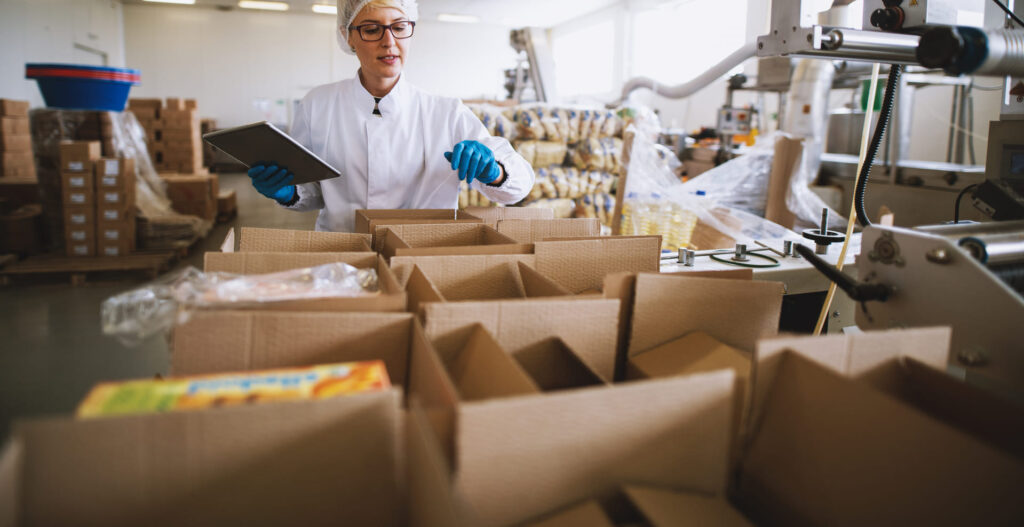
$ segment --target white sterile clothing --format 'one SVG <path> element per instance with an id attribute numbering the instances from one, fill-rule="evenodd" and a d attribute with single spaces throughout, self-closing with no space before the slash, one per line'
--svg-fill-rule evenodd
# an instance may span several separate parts
<path id="1" fill-rule="evenodd" d="M 460 180 L 443 154 L 463 140 L 477 140 L 492 150 L 495 160 L 505 168 L 506 180 L 497 187 L 474 181 L 471 186 L 493 202 L 514 204 L 526 197 L 534 184 L 533 169 L 505 139 L 491 136 L 476 116 L 457 99 L 428 95 L 406 81 L 403 75 L 389 94 L 376 103 L 381 115 L 374 115 L 375 99 L 356 78 L 316 87 L 302 100 L 293 119 L 291 136 L 341 172 L 341 177 L 297 186 L 298 200 L 288 208 L 299 211 L 321 209 L 315 230 L 349 232 L 354 229 L 354 211 L 360 209 L 407 209 L 428 208 L 451 209 L 457 207 Z"/>

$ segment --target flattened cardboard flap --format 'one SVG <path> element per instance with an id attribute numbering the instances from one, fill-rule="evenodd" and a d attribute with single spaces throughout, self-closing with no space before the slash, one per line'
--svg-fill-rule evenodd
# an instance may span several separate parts
<path id="1" fill-rule="evenodd" d="M 762 414 L 765 400 L 775 380 L 781 355 L 786 351 L 797 353 L 846 377 L 861 378 L 882 365 L 903 356 L 913 357 L 935 368 L 944 369 L 948 361 L 951 329 L 947 327 L 935 327 L 882 331 L 871 331 L 853 335 L 832 335 L 813 337 L 793 337 L 764 339 L 757 343 L 754 359 L 752 401 L 748 418 L 748 427 L 756 427 Z"/>
<path id="2" fill-rule="evenodd" d="M 289 525 L 298 517 L 311 524 L 335 524 L 340 517 L 355 525 L 394 525 L 400 520 L 398 473 L 400 417 L 400 391 L 391 390 L 322 400 L 233 407 L 202 411 L 80 421 L 62 418 L 18 423 L 13 434 L 24 444 L 20 520 L 27 525 L 211 525 L 248 524 Z"/>
<path id="3" fill-rule="evenodd" d="M 239 252 L 371 252 L 371 237 L 365 234 L 327 232 L 243 227 L 241 231 L 239 246 Z"/>
<path id="4" fill-rule="evenodd" d="M 534 244 L 537 270 L 575 294 L 579 294 L 588 291 L 600 291 L 606 275 L 621 272 L 659 272 L 661 236 L 640 236 L 638 237 L 605 237 L 582 239 L 538 242 Z"/>
<path id="5" fill-rule="evenodd" d="M 726 345 L 702 331 L 695 331 L 677 339 L 631 357 L 629 361 L 629 377 L 634 379 L 657 378 L 724 369 L 732 369 L 745 384 L 749 382 L 751 359 L 749 354 Z"/>
<path id="6" fill-rule="evenodd" d="M 524 527 L 615 527 L 598 502 L 594 501 L 588 501 L 568 509 L 557 512 L 543 519 L 525 524 Z"/>
<path id="7" fill-rule="evenodd" d="M 406 414 L 406 433 L 407 473 L 409 504 L 407 521 L 410 527 L 455 527 L 472 525 L 463 519 L 452 492 L 452 481 L 450 469 L 424 410 L 416 398 L 410 397 L 409 410 Z"/>
<path id="8" fill-rule="evenodd" d="M 704 331 L 723 343 L 751 353 L 759 339 L 777 334 L 783 294 L 783 284 L 774 282 L 717 279 L 643 273 L 637 276 L 636 290 L 628 352 L 631 357 L 694 331 Z"/>
<path id="9" fill-rule="evenodd" d="M 186 323 L 176 327 L 173 334 L 173 350 L 171 356 L 171 375 L 189 375 L 266 369 L 378 359 L 383 360 L 393 383 L 401 387 L 405 384 L 412 329 L 413 315 L 406 313 L 324 313 L 257 311 L 199 311 Z"/>
<path id="10" fill-rule="evenodd" d="M 698 525 L 728 527 L 752 527 L 750 522 L 726 502 L 724 498 L 641 486 L 626 486 L 623 491 L 649 523 L 654 527 L 666 527 L 684 525 Z"/>
<path id="11" fill-rule="evenodd" d="M 967 525 L 971 524 L 1012 525 L 1024 517 L 1024 502 L 1019 497 L 1024 480 L 1024 463 L 906 405 L 864 383 L 848 379 L 792 351 L 780 356 L 776 377 L 765 404 L 762 421 L 753 436 L 743 462 L 738 494 L 755 521 L 791 525 Z"/>
<path id="12" fill-rule="evenodd" d="M 506 397 L 541 393 L 537 385 L 516 361 L 502 350 L 487 331 L 477 325 L 468 343 L 458 354 L 447 361 L 447 370 L 453 381 L 462 401 L 471 402 Z"/>
<path id="13" fill-rule="evenodd" d="M 504 220 L 498 221 L 496 227 L 497 231 L 513 239 L 519 243 L 532 243 L 552 238 L 593 237 L 600 235 L 600 221 L 596 218 L 580 218 L 574 219 L 520 220 Z"/>

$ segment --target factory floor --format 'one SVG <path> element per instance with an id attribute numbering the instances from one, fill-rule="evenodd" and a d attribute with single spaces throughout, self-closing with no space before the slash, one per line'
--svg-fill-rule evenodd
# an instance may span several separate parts
<path id="1" fill-rule="evenodd" d="M 70 414 L 92 386 L 101 381 L 147 377 L 168 372 L 169 356 L 166 340 L 162 337 L 151 337 L 136 347 L 127 347 L 115 339 L 102 335 L 100 327 L 100 304 L 109 297 L 146 284 L 144 279 L 136 278 L 113 284 L 88 284 L 72 287 L 66 277 L 53 277 L 45 280 L 18 281 L 0 289 L 0 393 L 0 443 L 8 437 L 14 420 L 19 418 Z M 201 269 L 204 251 L 217 251 L 229 229 L 243 226 L 312 230 L 317 212 L 299 213 L 284 210 L 260 195 L 251 187 L 247 175 L 241 173 L 219 175 L 221 190 L 236 189 L 239 215 L 229 222 L 216 225 L 210 235 L 177 264 L 175 270 L 191 265 Z"/>

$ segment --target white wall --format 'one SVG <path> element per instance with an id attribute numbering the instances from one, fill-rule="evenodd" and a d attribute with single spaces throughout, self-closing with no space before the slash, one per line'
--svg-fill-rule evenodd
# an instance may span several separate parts
<path id="1" fill-rule="evenodd" d="M 178 96 L 197 99 L 201 116 L 218 119 L 218 126 L 233 126 L 264 119 L 282 123 L 290 122 L 289 105 L 315 86 L 355 76 L 359 61 L 339 50 L 335 36 L 335 16 L 238 10 L 230 11 L 174 6 L 125 5 L 124 10 L 127 63 L 142 70 L 142 85 L 132 91 L 132 97 L 159 97 Z M 514 66 L 514 53 L 508 43 L 508 29 L 494 26 L 451 24 L 423 21 L 417 25 L 406 67 L 407 78 L 427 92 L 465 98 L 498 97 L 503 81 L 502 69 Z"/>
<path id="2" fill-rule="evenodd" d="M 106 54 L 106 66 L 124 66 L 124 44 L 121 2 L 111 0 L 0 0 L 0 97 L 30 101 L 33 107 L 43 106 L 43 102 L 35 81 L 24 79 L 26 62 L 47 62 L 104 65 L 103 55 L 76 48 L 76 44 Z"/>

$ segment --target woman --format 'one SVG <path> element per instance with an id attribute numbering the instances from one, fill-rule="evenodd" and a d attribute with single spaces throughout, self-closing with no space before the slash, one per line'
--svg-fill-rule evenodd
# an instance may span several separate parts
<path id="1" fill-rule="evenodd" d="M 248 172 L 257 191 L 290 209 L 300 211 L 320 209 L 316 229 L 322 231 L 352 231 L 356 209 L 456 208 L 460 180 L 466 181 L 493 202 L 512 204 L 526 197 L 535 182 L 531 166 L 503 139 L 490 136 L 480 121 L 458 99 L 428 95 L 409 83 L 402 74 L 418 14 L 416 0 L 340 0 L 338 4 L 339 42 L 345 52 L 356 55 L 361 65 L 355 78 L 314 88 L 300 103 L 293 121 L 291 136 L 341 172 L 340 178 L 299 185 L 291 184 L 293 177 L 284 166 L 253 166 Z"/>

